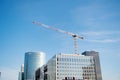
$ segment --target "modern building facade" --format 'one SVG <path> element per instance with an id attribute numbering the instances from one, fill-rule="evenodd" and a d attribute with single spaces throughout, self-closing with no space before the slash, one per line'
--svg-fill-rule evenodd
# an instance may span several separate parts
<path id="1" fill-rule="evenodd" d="M 96 80 L 95 77 L 95 73 L 94 64 L 93 57 L 91 56 L 86 56 L 75 54 L 57 54 L 59 55 L 55 55 L 48 63 L 48 73 L 47 77 L 48 75 L 48 80 Z"/>
<path id="2" fill-rule="evenodd" d="M 21 67 L 21 71 L 20 71 L 18 76 L 18 80 L 24 80 L 24 64 L 22 64 Z"/>
<path id="3" fill-rule="evenodd" d="M 93 56 L 93 58 L 95 65 L 94 63 L 95 67 L 95 71 L 96 75 L 95 73 L 96 77 L 96 80 L 102 80 L 102 77 L 100 64 L 99 53 L 94 51 L 86 51 L 82 53 L 82 55 L 89 56 Z"/>
<path id="4" fill-rule="evenodd" d="M 26 54 L 25 52 L 25 56 L 24 67 L 24 80 L 35 80 L 35 71 L 39 68 L 45 64 L 45 53 L 41 52 L 27 52 Z"/>
<path id="5" fill-rule="evenodd" d="M 35 80 L 44 80 L 45 72 L 44 74 L 45 70 L 44 72 L 45 68 L 46 65 L 43 65 L 43 66 L 37 69 L 35 73 Z"/>
<path id="6" fill-rule="evenodd" d="M 37 75 L 36 78 L 37 76 L 36 80 L 102 80 L 102 77 L 100 72 L 99 74 L 99 70 L 101 73 L 100 69 L 99 58 L 94 56 L 91 54 L 92 55 L 85 54 L 85 51 L 82 55 L 80 54 L 57 54 L 50 59 L 47 63 L 47 64 L 42 67 L 38 70 L 36 72 Z M 98 57 L 98 53 L 94 53 L 97 55 Z M 41 75 L 44 74 L 44 77 Z M 93 50 L 92 52 L 94 52 Z M 99 75 L 99 79 L 98 77 Z M 39 72 L 40 71 L 42 72 Z"/>
<path id="7" fill-rule="evenodd" d="M 21 72 L 19 72 L 18 76 L 18 80 L 21 80 Z"/>
<path id="8" fill-rule="evenodd" d="M 1 77 L 1 71 L 0 73 L 0 79 Z"/>

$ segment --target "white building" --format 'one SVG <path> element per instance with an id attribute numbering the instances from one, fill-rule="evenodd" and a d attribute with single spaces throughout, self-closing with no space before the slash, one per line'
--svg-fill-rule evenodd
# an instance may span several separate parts
<path id="1" fill-rule="evenodd" d="M 40 69 L 36 71 L 36 76 L 35 80 L 102 80 L 101 70 L 100 66 L 99 53 L 94 51 L 86 51 L 81 54 L 83 55 L 79 54 L 61 54 L 63 53 L 57 54 L 50 59 L 47 63 L 47 64 L 39 68 Z"/>
<path id="2" fill-rule="evenodd" d="M 76 54 L 58 54 L 56 55 L 48 61 L 47 66 L 47 70 L 46 70 L 44 79 L 47 80 L 96 80 L 95 73 L 95 68 L 94 63 L 93 56 L 87 56 Z"/>

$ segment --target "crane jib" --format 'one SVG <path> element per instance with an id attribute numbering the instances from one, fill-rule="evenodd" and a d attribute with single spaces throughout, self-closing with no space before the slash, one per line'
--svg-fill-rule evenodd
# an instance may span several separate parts
<path id="1" fill-rule="evenodd" d="M 50 26 L 39 22 L 33 21 L 33 24 L 37 24 L 38 25 L 52 30 L 66 34 L 72 36 L 74 39 L 74 44 L 75 54 L 78 54 L 77 44 L 77 40 L 76 39 L 78 38 L 83 39 L 83 37 L 77 35 L 70 32 L 65 31 L 57 28 L 53 27 Z"/>

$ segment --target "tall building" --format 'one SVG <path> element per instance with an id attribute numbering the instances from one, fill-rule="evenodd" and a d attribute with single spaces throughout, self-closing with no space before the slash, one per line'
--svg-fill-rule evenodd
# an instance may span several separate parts
<path id="1" fill-rule="evenodd" d="M 19 72 L 18 76 L 18 80 L 22 80 L 21 77 L 21 72 Z"/>
<path id="2" fill-rule="evenodd" d="M 94 63 L 95 67 L 95 71 L 96 75 L 95 73 L 96 77 L 96 80 L 102 80 L 102 77 L 100 64 L 99 53 L 94 51 L 86 51 L 82 53 L 82 55 L 89 56 L 93 56 L 94 61 L 95 65 Z"/>
<path id="3" fill-rule="evenodd" d="M 26 53 L 25 54 L 24 67 L 24 80 L 34 80 L 35 78 L 35 72 L 37 69 L 45 64 L 45 54 L 42 52 L 28 52 Z"/>
<path id="4" fill-rule="evenodd" d="M 0 73 L 0 78 L 1 76 L 1 71 Z"/>
<path id="5" fill-rule="evenodd" d="M 18 80 L 24 80 L 24 64 L 22 64 L 21 67 L 21 71 L 20 71 L 18 76 Z"/>
<path id="6" fill-rule="evenodd" d="M 37 77 L 36 75 L 36 80 L 101 80 L 103 79 L 101 78 L 98 79 L 98 75 L 101 75 L 100 73 L 98 74 L 98 71 L 96 71 L 99 67 L 100 70 L 100 65 L 97 64 L 100 64 L 96 62 L 100 62 L 96 60 L 99 60 L 98 55 L 96 52 L 97 57 L 96 58 L 94 54 L 94 56 L 92 55 L 86 55 L 84 51 L 83 55 L 79 54 L 57 54 L 50 59 L 47 63 L 47 64 L 43 66 L 37 71 L 36 70 Z M 44 74 L 44 76 L 43 78 L 41 74 Z M 39 72 L 40 70 L 41 68 L 41 72 Z M 97 66 L 98 68 L 96 68 Z M 39 75 L 41 76 L 38 76 Z"/>
<path id="7" fill-rule="evenodd" d="M 24 72 L 24 64 L 22 64 L 21 67 L 21 72 Z"/>
<path id="8" fill-rule="evenodd" d="M 21 80 L 24 80 L 24 64 L 22 64 L 21 67 Z"/>

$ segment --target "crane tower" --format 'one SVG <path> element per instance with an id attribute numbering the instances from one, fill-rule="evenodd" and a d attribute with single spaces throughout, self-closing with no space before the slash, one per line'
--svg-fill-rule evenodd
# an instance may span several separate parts
<path id="1" fill-rule="evenodd" d="M 83 39 L 83 37 L 81 36 L 79 36 L 70 32 L 65 31 L 51 26 L 44 24 L 36 21 L 32 21 L 34 22 L 32 23 L 43 27 L 46 28 L 59 32 L 72 36 L 74 40 L 74 44 L 75 54 L 78 54 L 77 45 L 77 41 L 75 40 L 79 39 Z"/>

